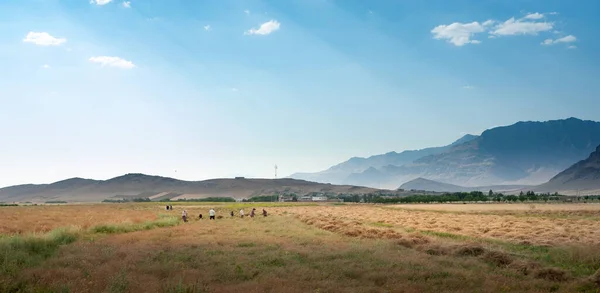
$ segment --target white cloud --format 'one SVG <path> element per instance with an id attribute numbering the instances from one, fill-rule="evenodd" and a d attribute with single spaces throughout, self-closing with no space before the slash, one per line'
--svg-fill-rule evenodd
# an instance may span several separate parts
<path id="1" fill-rule="evenodd" d="M 111 0 L 90 0 L 90 3 L 92 4 L 101 5 L 99 6 L 104 5 L 105 5 L 113 1 Z"/>
<path id="2" fill-rule="evenodd" d="M 33 43 L 37 45 L 44 46 L 57 46 L 62 44 L 68 41 L 64 38 L 56 38 L 49 34 L 45 32 L 29 32 L 23 41 L 24 42 Z"/>
<path id="3" fill-rule="evenodd" d="M 251 14 L 250 13 L 250 11 L 248 10 L 244 10 L 244 13 L 247 15 Z"/>
<path id="4" fill-rule="evenodd" d="M 102 56 L 98 56 L 96 57 L 91 57 L 89 60 L 90 62 L 97 63 L 101 64 L 103 66 L 107 66 L 119 68 L 124 69 L 131 69 L 135 67 L 135 65 L 130 61 L 128 61 L 119 57 Z"/>
<path id="5" fill-rule="evenodd" d="M 44 64 L 42 67 L 42 68 L 47 69 L 51 68 L 51 66 L 47 64 Z"/>
<path id="6" fill-rule="evenodd" d="M 462 23 L 456 22 L 449 25 L 440 25 L 434 28 L 431 32 L 434 36 L 434 38 L 439 40 L 444 39 L 456 46 L 462 46 L 469 43 L 474 44 L 478 44 L 481 42 L 476 40 L 470 40 L 475 34 L 484 32 L 486 29 L 486 27 L 478 22 L 466 23 Z M 488 20 L 484 24 L 491 24 Z"/>
<path id="7" fill-rule="evenodd" d="M 577 49 L 577 46 L 571 45 L 566 48 L 570 49 Z"/>
<path id="8" fill-rule="evenodd" d="M 211 30 L 211 26 L 210 25 L 206 25 L 203 27 L 205 31 L 210 31 Z"/>
<path id="9" fill-rule="evenodd" d="M 253 29 L 248 30 L 245 34 L 250 35 L 266 35 L 270 34 L 275 31 L 276 31 L 280 28 L 280 24 L 278 21 L 274 20 L 270 20 L 270 21 L 264 23 L 257 29 L 251 28 Z"/>
<path id="10" fill-rule="evenodd" d="M 539 13 L 535 12 L 537 13 L 532 13 L 527 15 L 527 16 L 524 17 L 527 19 L 538 20 L 544 18 L 544 14 Z"/>
<path id="11" fill-rule="evenodd" d="M 549 45 L 553 44 L 554 41 L 551 39 L 547 39 L 545 40 L 540 44 L 545 45 Z"/>
<path id="12" fill-rule="evenodd" d="M 463 89 L 470 90 L 474 89 L 474 86 L 468 85 L 466 85 L 462 87 Z"/>
<path id="13" fill-rule="evenodd" d="M 232 90 L 230 91 L 234 92 L 237 92 L 238 90 L 238 89 L 234 87 L 230 89 Z"/>
<path id="14" fill-rule="evenodd" d="M 575 42 L 577 40 L 575 36 L 571 35 L 569 35 L 562 38 L 560 38 L 554 41 L 556 43 L 566 43 Z"/>
<path id="15" fill-rule="evenodd" d="M 126 8 L 131 8 L 131 2 L 129 1 L 124 1 L 122 4 L 123 7 Z"/>
<path id="16" fill-rule="evenodd" d="M 576 42 L 577 38 L 576 37 L 572 35 L 568 35 L 568 36 L 563 37 L 555 40 L 549 39 L 544 40 L 544 42 L 542 42 L 542 45 L 551 45 L 561 43 L 569 43 Z"/>
<path id="17" fill-rule="evenodd" d="M 494 24 L 496 22 L 493 20 L 488 20 L 484 22 L 483 21 L 482 25 L 488 27 L 486 26 L 490 26 Z"/>
<path id="18" fill-rule="evenodd" d="M 537 22 L 529 21 L 517 20 L 516 21 L 514 17 L 496 26 L 494 30 L 490 34 L 502 36 L 521 35 L 537 35 L 538 33 L 552 30 L 554 24 L 547 22 Z"/>

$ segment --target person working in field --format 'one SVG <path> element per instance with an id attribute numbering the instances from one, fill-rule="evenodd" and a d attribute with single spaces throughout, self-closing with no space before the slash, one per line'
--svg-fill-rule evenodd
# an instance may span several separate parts
<path id="1" fill-rule="evenodd" d="M 199 218 L 200 220 L 203 219 L 203 215 L 201 214 L 199 214 Z"/>
<path id="2" fill-rule="evenodd" d="M 253 208 L 251 211 L 250 217 L 253 218 L 255 215 L 255 210 L 257 209 Z"/>
<path id="3" fill-rule="evenodd" d="M 231 211 L 230 213 L 231 217 L 234 217 L 234 211 Z"/>
<path id="4" fill-rule="evenodd" d="M 245 217 L 244 216 L 244 211 L 242 208 L 239 213 L 241 218 Z"/>
<path id="5" fill-rule="evenodd" d="M 264 208 L 262 211 L 264 217 L 267 217 L 267 212 Z"/>
<path id="6" fill-rule="evenodd" d="M 210 220 L 214 220 L 215 218 L 215 213 L 214 209 L 211 208 L 209 212 L 209 216 Z"/>
<path id="7" fill-rule="evenodd" d="M 185 210 L 183 210 L 182 214 L 182 218 L 184 222 L 187 222 L 187 211 Z"/>

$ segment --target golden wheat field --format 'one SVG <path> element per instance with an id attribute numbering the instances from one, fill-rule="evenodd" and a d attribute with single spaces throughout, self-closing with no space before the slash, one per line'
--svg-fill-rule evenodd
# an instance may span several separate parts
<path id="1" fill-rule="evenodd" d="M 391 205 L 333 204 L 312 205 L 276 204 L 174 204 L 174 211 L 166 211 L 161 204 L 140 203 L 136 204 L 114 204 L 0 207 L 0 292 L 600 292 L 600 205 L 584 204 L 490 205 Z M 239 218 L 238 213 L 242 207 L 248 215 L 252 207 L 258 208 L 256 217 Z M 218 218 L 212 222 L 206 218 L 211 207 L 215 208 Z M 184 223 L 180 217 L 184 208 L 189 213 L 190 222 Z M 263 207 L 269 212 L 267 218 L 260 215 Z M 201 212 L 205 219 L 197 219 Z"/>

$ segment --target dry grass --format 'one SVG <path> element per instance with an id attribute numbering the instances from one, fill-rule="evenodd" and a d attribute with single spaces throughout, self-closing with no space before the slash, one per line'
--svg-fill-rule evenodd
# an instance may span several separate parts
<path id="1" fill-rule="evenodd" d="M 134 205 L 97 204 L 95 205 L 66 205 L 58 206 L 54 205 L 38 206 L 29 206 L 5 208 L 0 209 L 0 219 L 2 219 L 0 226 L 0 234 L 44 233 L 61 227 L 76 226 L 82 229 L 86 229 L 99 224 L 140 223 L 147 221 L 152 221 L 158 219 L 158 212 L 162 207 L 156 206 L 149 208 L 142 206 Z"/>
<path id="2" fill-rule="evenodd" d="M 431 231 L 437 233 L 448 233 L 454 235 L 501 240 L 517 243 L 541 245 L 556 245 L 573 244 L 596 245 L 600 247 L 600 231 L 597 227 L 600 222 L 596 221 L 576 218 L 546 217 L 537 216 L 485 214 L 430 211 L 403 209 L 380 208 L 363 205 L 354 205 L 339 207 L 334 206 L 306 207 L 300 207 L 289 211 L 303 217 L 317 217 L 334 221 L 348 221 L 360 223 L 380 223 L 392 228 L 425 231 Z"/>
<path id="3" fill-rule="evenodd" d="M 474 212 L 497 211 L 526 211 L 531 210 L 532 204 L 522 204 L 518 203 L 510 204 L 495 204 L 489 203 L 491 204 L 409 204 L 388 206 L 390 207 L 402 209 L 427 210 L 449 211 L 464 212 Z M 591 211 L 600 212 L 600 204 L 559 204 L 535 203 L 534 205 L 536 210 L 549 211 Z"/>
<path id="4" fill-rule="evenodd" d="M 46 290 L 81 292 L 597 292 L 600 264 L 591 252 L 596 235 L 580 235 L 578 229 L 569 230 L 568 234 L 579 236 L 579 240 L 547 241 L 545 246 L 532 245 L 540 240 L 539 235 L 526 236 L 527 230 L 508 230 L 490 240 L 475 228 L 493 227 L 494 221 L 511 222 L 508 226 L 545 225 L 552 227 L 568 227 L 581 220 L 549 219 L 534 217 L 446 213 L 384 208 L 366 205 L 328 206 L 269 206 L 269 217 L 231 218 L 228 214 L 230 210 L 239 211 L 239 205 L 178 205 L 172 215 L 178 215 L 185 207 L 192 221 L 173 227 L 151 229 L 119 234 L 97 234 L 92 227 L 100 224 L 125 223 L 141 227 L 130 215 L 138 212 L 143 219 L 157 219 L 166 212 L 161 205 L 149 204 L 125 205 L 61 206 L 47 214 L 47 207 L 27 207 L 29 218 L 43 217 L 50 222 L 49 214 L 61 219 L 62 226 L 78 225 L 78 220 L 62 220 L 65 215 L 74 212 L 112 216 L 104 219 L 97 218 L 80 240 L 60 247 L 55 255 L 12 276 L 0 275 L 0 291 L 17 288 L 23 291 Z M 195 219 L 200 212 L 206 216 L 209 207 L 214 207 L 223 218 L 215 221 Z M 39 231 L 37 227 L 26 229 L 24 225 L 7 224 L 19 228 L 18 232 Z M 15 214 L 26 207 L 20 207 L 15 210 L 2 210 L 2 214 Z M 577 243 L 577 248 L 565 250 L 561 245 Z M 560 247 L 563 254 L 557 254 L 551 250 Z M 243 207 L 255 206 L 261 211 L 260 203 Z M 532 244 L 520 243 L 529 240 Z"/>

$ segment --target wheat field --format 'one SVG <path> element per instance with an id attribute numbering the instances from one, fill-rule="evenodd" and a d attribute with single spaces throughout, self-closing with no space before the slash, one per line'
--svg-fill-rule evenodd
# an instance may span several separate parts
<path id="1" fill-rule="evenodd" d="M 399 205 L 325 204 L 312 206 L 288 204 L 174 204 L 175 211 L 166 211 L 163 205 L 151 203 L 113 204 L 7 207 L 0 208 L 0 252 L 0 292 L 598 292 L 600 286 L 600 243 L 600 205 L 578 205 L 572 204 L 532 205 Z M 258 216 L 241 218 L 237 216 L 240 208 L 244 208 L 247 216 L 254 206 Z M 209 208 L 216 208 L 218 219 L 212 221 L 206 219 Z M 183 209 L 188 211 L 190 222 L 184 223 L 180 218 Z M 260 215 L 263 207 L 269 212 L 267 218 Z M 197 219 L 201 212 L 205 219 Z"/>

